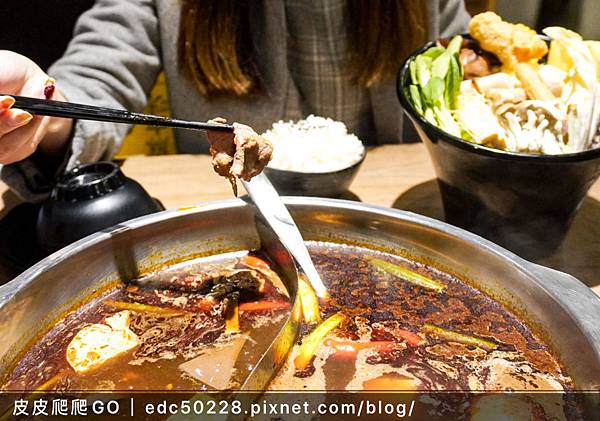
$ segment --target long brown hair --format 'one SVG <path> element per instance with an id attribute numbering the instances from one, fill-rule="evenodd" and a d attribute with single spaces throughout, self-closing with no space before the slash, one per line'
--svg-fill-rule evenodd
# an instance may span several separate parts
<path id="1" fill-rule="evenodd" d="M 203 95 L 230 94 L 241 96 L 260 90 L 260 76 L 254 61 L 254 48 L 248 20 L 252 0 L 182 0 L 179 46 L 180 67 L 194 82 L 196 87 Z M 347 0 L 346 28 L 349 70 L 359 84 L 367 88 L 396 75 L 404 57 L 426 40 L 426 13 L 424 0 Z"/>

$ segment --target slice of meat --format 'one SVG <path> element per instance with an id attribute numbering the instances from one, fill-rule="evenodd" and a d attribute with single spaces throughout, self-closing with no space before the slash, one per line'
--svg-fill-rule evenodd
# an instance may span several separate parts
<path id="1" fill-rule="evenodd" d="M 234 129 L 236 150 L 233 161 L 231 172 L 234 176 L 247 181 L 261 172 L 271 159 L 272 153 L 272 145 L 265 139 L 260 136 L 250 127 L 239 123 L 234 123 Z"/>
<path id="2" fill-rule="evenodd" d="M 236 179 L 240 178 L 247 181 L 261 172 L 271 159 L 272 153 L 272 146 L 267 140 L 260 136 L 250 127 L 242 124 L 234 123 L 234 132 L 208 132 L 208 138 L 210 145 L 210 152 L 212 156 L 212 162 L 214 170 L 220 175 L 229 179 L 235 195 L 237 196 L 237 186 Z M 227 121 L 222 118 L 215 118 L 210 122 L 223 123 Z"/>

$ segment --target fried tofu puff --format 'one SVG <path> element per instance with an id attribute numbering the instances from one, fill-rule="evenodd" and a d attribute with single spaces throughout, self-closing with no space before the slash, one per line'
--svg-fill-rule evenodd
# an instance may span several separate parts
<path id="1" fill-rule="evenodd" d="M 68 345 L 66 353 L 66 359 L 69 364 L 77 373 L 84 374 L 101 366 L 109 360 L 136 347 L 139 343 L 139 339 L 136 334 L 129 329 L 130 321 L 130 312 L 126 310 L 117 313 L 107 318 L 103 324 L 100 323 L 88 325 L 78 332 Z"/>
<path id="2" fill-rule="evenodd" d="M 522 24 L 513 24 L 502 20 L 501 17 L 492 12 L 484 12 L 473 17 L 470 22 L 469 26 L 469 30 L 472 37 L 479 42 L 481 48 L 494 54 L 499 58 L 503 66 L 503 70 L 509 72 L 513 72 L 518 64 L 524 62 L 535 63 L 547 54 L 548 48 L 545 42 L 539 38 L 534 30 Z"/>

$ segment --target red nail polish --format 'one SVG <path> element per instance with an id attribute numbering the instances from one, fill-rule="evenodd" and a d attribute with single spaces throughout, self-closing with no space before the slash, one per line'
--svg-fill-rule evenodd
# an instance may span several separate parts
<path id="1" fill-rule="evenodd" d="M 44 91 L 44 95 L 46 99 L 50 99 L 52 98 L 55 91 L 55 86 L 54 84 L 50 84 L 50 85 L 45 86 Z"/>
<path id="2" fill-rule="evenodd" d="M 24 124 L 30 121 L 33 117 L 32 115 L 27 112 L 23 111 L 22 111 L 13 116 L 18 125 Z"/>
<path id="3" fill-rule="evenodd" d="M 8 97 L 0 101 L 0 107 L 4 109 L 7 109 L 11 107 L 15 102 L 14 98 L 10 97 Z"/>

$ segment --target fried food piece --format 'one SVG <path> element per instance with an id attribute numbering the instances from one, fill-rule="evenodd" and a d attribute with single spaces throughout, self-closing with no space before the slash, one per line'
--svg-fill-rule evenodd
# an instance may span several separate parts
<path id="1" fill-rule="evenodd" d="M 527 62 L 531 62 L 535 63 L 547 54 L 548 48 L 545 42 L 538 37 L 535 31 L 523 24 L 513 24 L 503 21 L 501 17 L 492 12 L 484 12 L 473 17 L 469 24 L 470 35 L 480 43 L 481 48 L 494 54 L 499 58 L 502 63 L 504 70 L 510 72 L 514 71 L 518 63 Z"/>
<path id="2" fill-rule="evenodd" d="M 534 67 L 528 63 L 520 63 L 516 65 L 516 75 L 519 80 L 529 99 L 536 99 L 544 101 L 552 101 L 556 99 L 555 97 L 547 85 L 543 81 Z"/>
<path id="3" fill-rule="evenodd" d="M 208 139 L 211 146 L 210 150 L 214 170 L 220 175 L 229 179 L 235 195 L 237 196 L 237 187 L 236 178 L 240 178 L 247 181 L 261 172 L 271 159 L 273 149 L 271 143 L 259 135 L 251 127 L 238 123 L 234 123 L 234 133 L 222 132 L 208 132 Z M 210 122 L 223 123 L 227 121 L 222 118 L 215 118 Z"/>
<path id="4" fill-rule="evenodd" d="M 81 374 L 86 373 L 101 366 L 109 360 L 136 347 L 139 343 L 139 339 L 135 333 L 129 329 L 130 321 L 130 312 L 126 310 L 117 313 L 107 318 L 103 324 L 99 323 L 86 326 L 76 334 L 69 344 L 66 351 L 66 358 L 68 363 L 77 373 Z"/>

